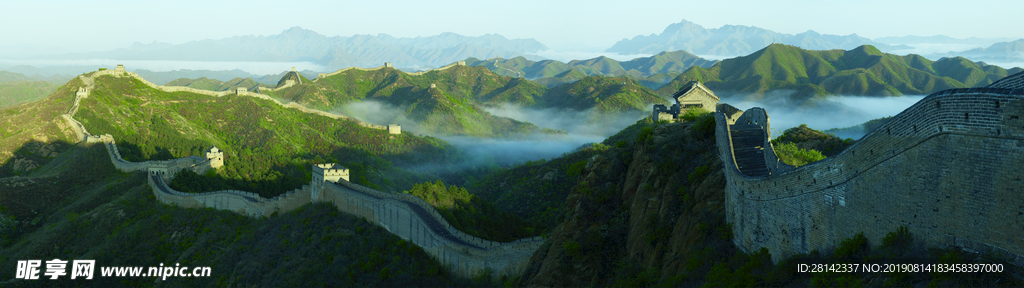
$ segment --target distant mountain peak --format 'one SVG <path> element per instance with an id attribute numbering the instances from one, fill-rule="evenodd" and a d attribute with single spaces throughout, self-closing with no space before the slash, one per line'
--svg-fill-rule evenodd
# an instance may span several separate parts
<path id="1" fill-rule="evenodd" d="M 301 33 L 307 31 L 311 31 L 298 26 L 294 26 L 290 28 L 283 31 L 282 33 L 286 34 L 297 33 Z"/>
<path id="2" fill-rule="evenodd" d="M 680 31 L 703 31 L 708 29 L 700 25 L 689 21 L 682 18 L 681 22 L 671 24 L 664 29 L 662 33 L 664 35 L 674 33 Z M 656 37 L 657 35 L 651 33 L 650 37 Z"/>
<path id="3" fill-rule="evenodd" d="M 282 36 L 291 38 L 294 37 L 298 38 L 309 37 L 316 37 L 318 36 L 323 37 L 323 35 L 311 30 L 305 29 L 299 26 L 295 26 L 281 32 L 279 35 Z"/>

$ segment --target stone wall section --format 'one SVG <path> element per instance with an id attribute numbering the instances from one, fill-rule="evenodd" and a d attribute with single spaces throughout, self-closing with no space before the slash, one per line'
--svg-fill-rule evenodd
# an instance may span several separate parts
<path id="1" fill-rule="evenodd" d="M 970 88 L 945 90 L 928 96 L 867 135 L 843 152 L 827 159 L 789 170 L 777 170 L 768 177 L 752 178 L 740 173 L 734 162 L 727 115 L 717 112 L 716 142 L 724 163 L 733 163 L 725 166 L 727 222 L 732 224 L 736 244 L 748 252 L 767 246 L 775 260 L 814 250 L 830 251 L 843 240 L 862 232 L 873 245 L 878 245 L 886 234 L 905 224 L 917 240 L 934 247 L 955 246 L 1003 256 L 1016 265 L 1024 265 L 1024 230 L 1011 227 L 1024 227 L 1024 173 L 1019 171 L 1024 155 L 1024 89 Z M 763 109 L 755 108 L 743 113 L 737 122 L 763 119 L 767 125 L 768 116 Z M 775 160 L 774 153 L 765 153 L 766 161 Z"/>

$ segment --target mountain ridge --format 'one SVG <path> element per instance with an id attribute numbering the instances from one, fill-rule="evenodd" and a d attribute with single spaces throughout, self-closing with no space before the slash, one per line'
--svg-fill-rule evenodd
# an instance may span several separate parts
<path id="1" fill-rule="evenodd" d="M 604 56 L 587 59 L 564 62 L 553 60 L 532 61 L 523 57 L 517 57 L 509 59 L 499 58 L 482 59 L 468 58 L 465 63 L 470 66 L 483 66 L 502 76 L 517 77 L 522 77 L 543 83 L 547 87 L 552 88 L 561 84 L 581 79 L 586 76 L 596 75 L 614 77 L 625 77 L 639 81 L 649 88 L 653 89 L 665 84 L 667 80 L 693 66 L 710 67 L 719 61 L 708 60 L 682 50 L 667 52 L 661 52 L 649 57 L 641 57 L 626 61 L 620 61 Z"/>
<path id="2" fill-rule="evenodd" d="M 692 67 L 658 90 L 659 95 L 669 95 L 688 81 L 700 81 L 720 95 L 747 95 L 756 99 L 763 98 L 766 92 L 784 90 L 789 91 L 800 103 L 815 96 L 838 95 L 876 96 L 921 95 L 945 89 L 970 87 L 986 85 L 1005 76 L 1024 70 L 1019 68 L 1005 69 L 997 66 L 973 62 L 964 58 L 948 58 L 932 61 L 915 54 L 903 56 L 884 53 L 872 46 L 866 45 L 849 50 L 807 50 L 783 44 L 774 44 L 746 56 L 727 59 L 710 68 Z"/>
<path id="3" fill-rule="evenodd" d="M 623 54 L 653 54 L 661 51 L 684 50 L 700 55 L 734 56 L 750 54 L 760 48 L 775 43 L 789 44 L 811 50 L 842 49 L 849 49 L 863 45 L 874 45 L 885 50 L 891 50 L 910 47 L 880 43 L 852 34 L 843 36 L 827 34 L 820 34 L 811 30 L 794 35 L 776 32 L 754 26 L 732 25 L 725 25 L 719 28 L 707 29 L 700 25 L 683 19 L 681 22 L 670 24 L 660 34 L 640 35 L 618 41 L 605 51 Z"/>
<path id="4" fill-rule="evenodd" d="M 497 34 L 486 34 L 478 37 L 466 36 L 448 32 L 434 36 L 411 38 L 397 38 L 386 34 L 370 35 L 336 36 L 330 37 L 296 26 L 285 30 L 278 34 L 265 36 L 243 35 L 217 39 L 194 40 L 177 45 L 157 42 L 149 44 L 136 43 L 129 47 L 107 51 L 88 53 L 73 53 L 45 56 L 49 58 L 66 59 L 172 60 L 191 61 L 235 61 L 280 62 L 293 61 L 312 62 L 333 70 L 349 66 L 370 67 L 386 62 L 391 62 L 400 67 L 436 67 L 470 57 L 513 57 L 548 49 L 545 45 L 533 39 L 509 39 Z M 42 59 L 43 55 L 35 58 Z"/>

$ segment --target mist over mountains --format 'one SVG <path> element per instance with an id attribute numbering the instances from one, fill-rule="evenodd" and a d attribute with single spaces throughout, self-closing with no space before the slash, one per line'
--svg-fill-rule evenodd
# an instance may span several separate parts
<path id="1" fill-rule="evenodd" d="M 495 33 L 476 37 L 449 33 L 443 33 L 435 36 L 408 38 L 398 38 L 385 34 L 329 37 L 300 27 L 292 27 L 277 35 L 263 36 L 246 35 L 227 38 L 192 41 L 176 45 L 157 42 L 147 44 L 137 43 L 128 48 L 92 53 L 74 53 L 36 57 L 40 59 L 100 59 L 145 60 L 278 62 L 302 61 L 321 65 L 331 71 L 347 67 L 376 67 L 391 61 L 395 67 L 437 67 L 471 57 L 516 57 L 539 51 L 547 50 L 546 46 L 533 39 L 509 39 Z"/>
<path id="2" fill-rule="evenodd" d="M 1014 38 L 1003 37 L 995 38 L 981 38 L 977 37 L 961 38 L 956 38 L 943 35 L 923 36 L 910 35 L 906 36 L 901 36 L 879 37 L 872 40 L 882 43 L 894 45 L 905 44 L 911 45 L 914 44 L 959 44 L 966 45 L 989 46 L 998 42 L 1012 41 Z"/>
<path id="3" fill-rule="evenodd" d="M 910 48 L 906 46 L 884 44 L 853 34 L 843 36 L 827 34 L 820 34 L 811 30 L 796 35 L 781 33 L 753 26 L 731 25 L 726 25 L 720 28 L 707 29 L 700 25 L 683 19 L 681 22 L 670 25 L 660 34 L 640 35 L 619 41 L 605 51 L 623 54 L 652 54 L 664 51 L 685 50 L 691 53 L 700 55 L 735 56 L 750 54 L 773 43 L 787 44 L 809 50 L 852 49 L 862 45 L 872 45 L 884 51 Z"/>

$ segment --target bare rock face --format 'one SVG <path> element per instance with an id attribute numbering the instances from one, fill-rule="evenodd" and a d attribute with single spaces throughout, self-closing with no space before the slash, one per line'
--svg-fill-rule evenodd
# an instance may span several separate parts
<path id="1" fill-rule="evenodd" d="M 720 160 L 715 153 L 712 136 L 701 134 L 688 123 L 659 124 L 644 141 L 619 148 L 613 148 L 591 159 L 581 174 L 582 179 L 566 199 L 567 214 L 560 225 L 552 232 L 544 246 L 536 252 L 519 284 L 542 287 L 627 285 L 645 286 L 671 279 L 682 281 L 702 265 L 688 264 L 691 258 L 705 257 L 708 248 L 728 251 L 732 245 L 727 240 L 709 241 L 706 236 L 724 224 L 723 194 L 725 183 Z"/>

